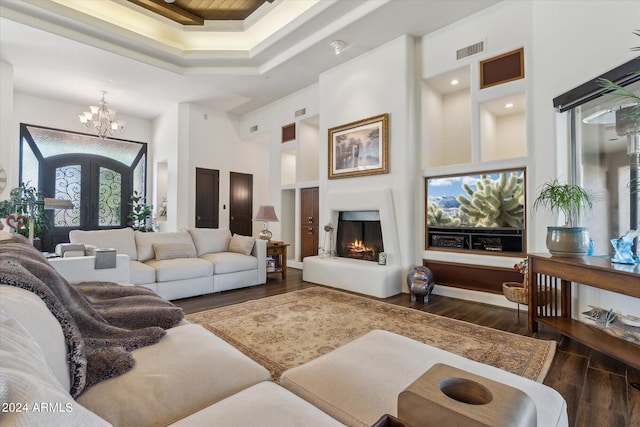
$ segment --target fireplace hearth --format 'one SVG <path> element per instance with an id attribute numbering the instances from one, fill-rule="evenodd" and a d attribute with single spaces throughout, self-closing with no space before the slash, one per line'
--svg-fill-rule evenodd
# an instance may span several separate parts
<path id="1" fill-rule="evenodd" d="M 377 261 L 378 254 L 384 250 L 380 218 L 380 211 L 341 211 L 338 216 L 337 239 L 336 248 L 337 256 L 342 257 L 370 261 Z"/>
<path id="2" fill-rule="evenodd" d="M 331 287 L 381 298 L 386 298 L 402 292 L 404 282 L 402 276 L 403 265 L 398 236 L 392 193 L 387 187 L 350 192 L 330 191 L 326 193 L 324 206 L 329 215 L 329 222 L 335 225 L 336 237 L 332 251 L 337 256 L 321 257 L 305 257 L 303 268 L 303 280 Z M 369 262 L 344 256 L 345 245 L 338 242 L 338 232 L 342 241 L 346 241 L 348 245 L 355 240 L 361 240 L 364 246 L 373 247 L 376 255 L 383 251 L 387 254 L 387 261 L 385 265 L 378 264 L 376 257 Z M 356 224 L 350 224 L 349 217 L 356 211 L 366 216 L 355 220 Z M 377 235 L 378 243 L 370 243 L 369 235 Z M 343 238 L 353 230 L 359 228 L 358 234 Z M 343 252 L 339 256 L 338 251 Z"/>

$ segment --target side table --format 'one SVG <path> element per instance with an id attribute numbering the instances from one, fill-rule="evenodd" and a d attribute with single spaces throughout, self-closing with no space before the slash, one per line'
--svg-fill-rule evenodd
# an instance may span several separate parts
<path id="1" fill-rule="evenodd" d="M 280 241 L 269 241 L 267 245 L 267 256 L 272 257 L 275 261 L 275 269 L 271 271 L 267 270 L 267 273 L 282 273 L 282 280 L 286 279 L 287 261 L 287 247 L 290 245 Z"/>

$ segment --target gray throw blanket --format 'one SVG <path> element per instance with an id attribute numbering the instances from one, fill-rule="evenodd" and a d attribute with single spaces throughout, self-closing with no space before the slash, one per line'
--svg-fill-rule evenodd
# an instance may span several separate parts
<path id="1" fill-rule="evenodd" d="M 71 376 L 71 396 L 76 398 L 91 386 L 103 380 L 123 374 L 134 366 L 135 361 L 130 352 L 135 349 L 158 342 L 166 333 L 164 329 L 179 323 L 184 317 L 182 310 L 146 288 L 102 282 L 84 283 L 72 286 L 50 265 L 39 251 L 34 248 L 20 235 L 0 242 L 0 284 L 15 286 L 33 292 L 41 298 L 61 325 L 68 348 L 68 359 Z"/>

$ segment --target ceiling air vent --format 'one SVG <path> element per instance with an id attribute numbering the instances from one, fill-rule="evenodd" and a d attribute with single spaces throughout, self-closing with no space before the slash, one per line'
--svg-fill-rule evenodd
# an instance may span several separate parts
<path id="1" fill-rule="evenodd" d="M 456 59 L 459 60 L 470 56 L 484 51 L 484 42 L 482 41 L 466 47 L 461 49 L 457 50 L 456 55 Z"/>
<path id="2" fill-rule="evenodd" d="M 306 108 L 303 108 L 298 110 L 294 112 L 295 117 L 299 117 L 305 115 L 306 113 Z"/>
<path id="3" fill-rule="evenodd" d="M 251 133 L 256 132 L 258 129 L 258 125 L 255 125 L 251 126 L 249 130 L 250 132 Z"/>

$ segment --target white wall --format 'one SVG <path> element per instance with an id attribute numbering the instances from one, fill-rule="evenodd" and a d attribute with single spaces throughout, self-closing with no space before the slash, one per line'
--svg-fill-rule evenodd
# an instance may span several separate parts
<path id="1" fill-rule="evenodd" d="M 295 202 L 296 187 L 299 186 L 297 180 L 297 143 L 282 144 L 282 126 L 308 119 L 317 115 L 319 106 L 318 99 L 318 84 L 314 84 L 245 115 L 238 120 L 233 120 L 237 133 L 245 142 L 261 145 L 267 148 L 268 167 L 267 176 L 267 193 L 261 204 L 267 204 L 274 205 L 280 222 L 269 224 L 269 230 L 273 232 L 273 240 L 283 240 L 291 244 L 287 254 L 290 259 L 294 258 L 299 249 L 295 244 L 295 232 L 300 229 L 299 218 L 299 206 Z M 295 111 L 305 108 L 306 114 L 295 118 Z M 258 126 L 258 131 L 252 134 L 248 131 L 253 126 Z M 287 189 L 283 199 L 282 190 L 283 184 Z M 254 198 L 254 211 L 258 206 Z M 254 234 L 256 229 L 259 224 L 254 224 Z M 321 141 L 320 151 L 324 150 Z"/>
<path id="2" fill-rule="evenodd" d="M 180 203 L 185 203 L 185 200 L 178 200 L 180 192 L 180 188 L 178 184 L 178 178 L 180 170 L 178 162 L 180 153 L 188 154 L 188 150 L 179 150 L 178 140 L 179 136 L 179 105 L 174 105 L 170 110 L 166 111 L 160 116 L 153 121 L 153 138 L 150 149 L 153 153 L 152 160 L 148 164 L 149 169 L 156 170 L 159 162 L 166 164 L 166 177 L 162 178 L 163 184 L 166 179 L 166 186 L 164 190 L 167 198 L 167 213 L 166 222 L 159 223 L 160 231 L 174 231 L 180 228 L 186 227 L 186 223 L 178 226 L 180 207 Z M 153 201 L 158 199 L 157 181 L 152 184 L 153 192 Z"/>
<path id="3" fill-rule="evenodd" d="M 237 133 L 239 118 L 196 104 L 181 103 L 154 120 L 154 136 L 153 147 L 155 162 L 166 162 L 168 171 L 167 184 L 167 222 L 161 225 L 161 231 L 172 231 L 195 227 L 195 170 L 199 168 L 218 170 L 220 174 L 219 228 L 229 228 L 229 180 L 230 172 L 253 174 L 254 195 L 253 202 L 255 211 L 259 205 L 268 203 L 269 186 L 268 165 L 268 148 L 266 144 L 253 142 L 255 139 L 242 140 Z M 258 232 L 261 224 L 254 224 L 254 235 Z"/>
<path id="4" fill-rule="evenodd" d="M 531 1 L 519 1 L 501 3 L 427 35 L 421 39 L 421 53 L 420 76 L 425 80 L 456 70 L 468 67 L 470 82 L 470 135 L 466 144 L 445 144 L 439 149 L 452 151 L 450 162 L 442 162 L 447 166 L 423 168 L 421 176 L 434 176 L 452 174 L 474 173 L 490 170 L 524 167 L 534 163 L 532 158 L 515 157 L 510 159 L 483 161 L 483 145 L 487 144 L 492 129 L 497 135 L 499 125 L 496 119 L 491 117 L 491 124 L 482 113 L 483 103 L 515 94 L 526 92 L 532 83 L 530 52 L 532 47 Z M 525 78 L 480 90 L 480 61 L 518 49 L 524 47 L 525 65 Z M 487 265 L 502 268 L 512 268 L 517 258 L 503 256 L 456 253 L 422 249 L 421 255 L 426 259 L 475 265 Z M 436 287 L 434 293 L 499 305 L 512 306 L 502 295 L 471 291 L 449 287 Z M 485 51 L 460 60 L 456 60 L 456 50 L 484 41 Z M 422 212 L 414 226 L 424 249 L 425 216 Z M 423 103 L 424 109 L 421 113 L 423 117 L 431 114 L 427 109 L 431 104 Z M 424 195 L 420 194 L 420 200 L 424 209 Z M 422 150 L 435 151 L 432 147 L 426 146 Z M 482 124 L 487 134 L 482 135 Z M 425 164 L 434 164 L 427 158 Z"/>
<path id="5" fill-rule="evenodd" d="M 320 75 L 319 85 L 320 103 L 320 135 L 327 135 L 330 128 L 389 112 L 389 174 L 331 180 L 327 177 L 328 150 L 320 150 L 320 220 L 322 225 L 330 221 L 330 212 L 324 207 L 325 193 L 333 192 L 365 191 L 369 189 L 391 189 L 397 224 L 400 254 L 391 254 L 405 270 L 422 262 L 416 250 L 416 241 L 423 238 L 416 232 L 415 225 L 419 220 L 415 200 L 418 191 L 417 164 L 420 158 L 417 154 L 417 137 L 415 99 L 415 41 L 409 36 L 403 36 Z"/>
<path id="6" fill-rule="evenodd" d="M 607 71 L 632 59 L 638 55 L 629 49 L 640 44 L 640 39 L 631 32 L 637 30 L 640 14 L 640 2 L 632 0 L 594 1 L 576 2 L 551 2 L 533 1 L 532 6 L 532 26 L 534 34 L 531 62 L 535 90 L 530 91 L 532 100 L 529 107 L 533 114 L 534 125 L 531 130 L 532 142 L 529 146 L 533 159 L 549 159 L 549 153 L 556 153 L 562 161 L 567 148 L 566 139 L 557 138 L 556 120 L 564 121 L 553 109 L 551 103 L 553 98 Z M 640 316 L 640 299 L 625 297 L 581 286 L 574 296 L 578 298 L 574 303 L 574 313 L 586 310 L 586 303 Z M 567 175 L 564 160 L 557 167 L 550 161 L 541 160 L 530 164 L 533 189 L 550 177 Z M 545 228 L 550 220 L 543 215 L 537 215 L 530 223 L 530 247 L 535 251 L 546 251 L 544 242 Z"/>
<path id="7" fill-rule="evenodd" d="M 270 204 L 269 191 L 269 157 L 268 146 L 264 143 L 241 139 L 234 126 L 235 121 L 226 114 L 209 108 L 194 104 L 189 105 L 188 173 L 183 174 L 188 177 L 188 187 L 182 188 L 188 196 L 188 203 L 185 209 L 188 213 L 187 223 L 188 227 L 195 227 L 195 172 L 196 168 L 216 169 L 220 171 L 220 228 L 229 227 L 229 206 L 230 172 L 253 174 L 253 209 L 255 214 L 260 204 Z M 254 236 L 262 227 L 263 223 L 254 223 Z"/>
<path id="8" fill-rule="evenodd" d="M 553 98 L 635 57 L 629 48 L 640 45 L 640 40 L 631 32 L 637 28 L 640 15 L 640 1 L 595 1 L 530 1 L 504 2 L 423 37 L 422 41 L 422 77 L 426 78 L 456 69 L 468 62 L 472 65 L 472 87 L 478 87 L 479 77 L 477 62 L 521 47 L 525 48 L 525 79 L 483 90 L 474 100 L 478 103 L 520 91 L 526 91 L 527 155 L 524 161 L 482 162 L 477 154 L 477 143 L 473 163 L 447 169 L 451 173 L 521 165 L 527 167 L 527 201 L 530 208 L 539 185 L 551 178 L 567 176 L 567 139 L 565 119 L 553 109 Z M 583 308 L 587 302 L 638 314 L 639 300 L 581 288 L 576 304 Z M 555 223 L 556 219 L 544 212 L 529 213 L 527 228 L 528 252 L 547 252 L 545 243 L 546 227 Z M 435 259 L 472 263 L 484 263 L 506 267 L 513 265 L 512 259 L 487 256 L 424 254 Z M 460 61 L 455 60 L 455 50 L 479 41 L 485 41 L 486 51 Z M 488 296 L 469 293 L 455 296 L 494 302 Z M 471 120 L 477 120 L 477 109 Z M 602 19 L 613 14 L 615 19 Z M 473 138 L 477 138 L 479 131 L 474 131 Z M 416 229 L 423 225 L 416 223 Z"/>
<path id="9" fill-rule="evenodd" d="M 18 152 L 15 148 L 17 144 L 13 137 L 13 104 L 14 100 L 13 91 L 13 67 L 4 61 L 0 61 L 0 158 L 0 162 L 7 174 L 7 181 L 6 188 L 0 196 L 0 200 L 8 199 L 10 190 L 18 186 Z"/>

